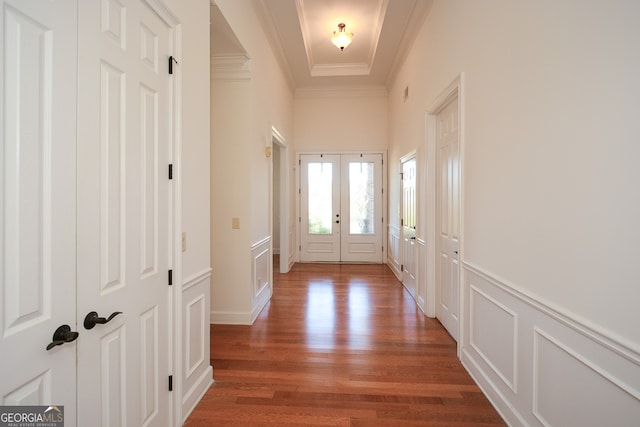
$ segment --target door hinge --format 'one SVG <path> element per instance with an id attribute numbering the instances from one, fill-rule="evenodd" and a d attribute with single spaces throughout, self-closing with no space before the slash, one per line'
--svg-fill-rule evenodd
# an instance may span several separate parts
<path id="1" fill-rule="evenodd" d="M 299 194 L 301 194 L 301 189 L 299 187 Z"/>
<path id="2" fill-rule="evenodd" d="M 402 218 L 401 220 L 400 223 L 401 221 L 401 226 L 405 225 L 404 224 L 404 222 Z"/>
<path id="3" fill-rule="evenodd" d="M 403 180 L 404 175 L 405 174 L 401 172 L 400 175 L 401 180 Z"/>
<path id="4" fill-rule="evenodd" d="M 301 160 L 299 160 L 299 166 L 301 166 Z"/>
<path id="5" fill-rule="evenodd" d="M 301 251 L 301 245 L 299 245 L 299 251 Z"/>
<path id="6" fill-rule="evenodd" d="M 168 380 L 168 389 L 169 391 L 173 391 L 173 380 L 172 375 L 169 375 Z"/>
<path id="7" fill-rule="evenodd" d="M 172 56 L 169 56 L 168 61 L 168 74 L 172 75 L 173 73 L 173 63 L 178 64 L 177 60 Z"/>
<path id="8" fill-rule="evenodd" d="M 402 264 L 400 270 L 402 273 L 403 269 L 403 265 Z"/>
<path id="9" fill-rule="evenodd" d="M 172 270 L 170 270 L 172 269 L 168 270 L 168 285 L 171 286 L 172 286 L 172 279 L 173 273 L 172 275 Z"/>
<path id="10" fill-rule="evenodd" d="M 299 223 L 301 223 L 301 217 L 299 217 Z"/>
<path id="11" fill-rule="evenodd" d="M 173 178 L 173 166 L 174 165 L 170 164 L 168 166 L 168 179 L 172 180 Z"/>

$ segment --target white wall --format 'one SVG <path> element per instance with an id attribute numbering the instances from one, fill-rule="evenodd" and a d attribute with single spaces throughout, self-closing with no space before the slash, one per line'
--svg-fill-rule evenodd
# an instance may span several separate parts
<path id="1" fill-rule="evenodd" d="M 178 399 L 183 421 L 187 417 L 212 382 L 212 372 L 209 362 L 209 330 L 210 273 L 209 148 L 209 98 L 201 95 L 209 92 L 209 0 L 199 0 L 187 2 L 175 0 L 166 0 L 167 4 L 180 23 L 181 48 L 182 52 L 178 66 L 181 74 L 182 118 L 181 138 L 182 142 L 182 158 L 177 167 L 181 180 L 182 198 L 182 231 L 186 232 L 187 242 L 186 251 L 182 253 L 181 265 L 182 271 L 180 283 L 183 291 L 180 297 L 182 308 L 181 330 L 177 336 L 182 340 L 181 371 L 179 376 L 183 381 L 175 388 L 182 393 Z"/>
<path id="2" fill-rule="evenodd" d="M 553 410 L 543 416 L 531 395 L 545 373 L 523 355 L 534 347 L 521 346 L 541 339 L 530 323 L 538 317 L 519 305 L 524 302 L 557 328 L 566 321 L 574 331 L 584 331 L 606 356 L 599 365 L 594 350 L 572 351 L 570 335 L 558 339 L 556 354 L 572 355 L 562 362 L 615 379 L 609 368 L 617 355 L 626 354 L 635 364 L 634 379 L 625 384 L 632 392 L 612 394 L 609 408 L 621 408 L 619 396 L 631 396 L 638 408 L 640 332 L 637 303 L 640 299 L 640 286 L 634 263 L 640 258 L 640 186 L 640 169 L 636 164 L 640 154 L 640 122 L 636 117 L 640 107 L 640 56 L 638 52 L 640 3 L 632 1 L 543 1 L 533 2 L 436 0 L 410 53 L 396 75 L 390 90 L 390 168 L 394 168 L 400 156 L 416 147 L 425 160 L 425 111 L 455 77 L 465 72 L 465 133 L 462 261 L 465 302 L 472 305 L 471 295 L 483 291 L 507 319 L 515 315 L 517 344 L 491 343 L 509 352 L 498 356 L 511 358 L 520 369 L 521 389 L 504 390 L 496 376 L 496 359 L 479 351 L 468 335 L 475 327 L 469 316 L 483 312 L 480 307 L 464 307 L 462 359 L 496 400 L 507 401 L 523 414 L 533 411 L 536 415 L 525 422 L 537 423 L 546 416 L 554 420 Z M 397 224 L 398 183 L 390 184 L 390 219 Z M 565 396 L 570 407 L 585 395 Z M 474 318 L 490 328 L 495 318 Z M 402 103 L 401 93 L 408 84 L 411 95 Z M 418 234 L 429 242 L 424 233 L 424 215 Z M 619 383 L 604 381 L 620 392 Z M 582 405 L 589 415 L 596 406 Z M 633 415 L 626 405 L 622 417 Z M 393 180 L 397 171 L 389 171 Z"/>
<path id="3" fill-rule="evenodd" d="M 386 91 L 382 88 L 372 88 L 368 90 L 353 91 L 348 89 L 315 91 L 298 91 L 294 101 L 294 131 L 295 149 L 299 152 L 320 151 L 324 150 L 338 152 L 364 150 L 362 151 L 386 150 L 388 145 L 388 127 L 387 100 Z"/>
<path id="4" fill-rule="evenodd" d="M 289 145 L 292 133 L 292 93 L 285 75 L 278 62 L 254 9 L 252 1 L 216 0 L 216 4 L 246 52 L 248 71 L 244 80 L 214 78 L 212 85 L 212 249 L 213 279 L 212 288 L 212 321 L 223 323 L 251 323 L 269 298 L 264 289 L 270 275 L 271 263 L 265 264 L 261 247 L 270 249 L 272 217 L 269 207 L 270 158 L 265 156 L 265 148 L 271 145 L 272 127 L 276 128 Z M 231 230 L 231 217 L 240 218 L 240 230 Z"/>

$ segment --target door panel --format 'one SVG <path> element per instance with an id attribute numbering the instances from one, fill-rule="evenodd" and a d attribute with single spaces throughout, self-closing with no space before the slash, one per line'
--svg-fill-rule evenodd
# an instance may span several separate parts
<path id="1" fill-rule="evenodd" d="M 301 186 L 304 190 L 301 194 L 301 261 L 315 261 L 336 262 L 340 260 L 340 157 L 336 155 L 301 155 Z"/>
<path id="2" fill-rule="evenodd" d="M 2 141 L 0 145 L 0 278 L 0 358 L 1 362 L 0 405 L 64 405 L 67 425 L 75 425 L 76 399 L 75 382 L 76 340 L 46 350 L 56 328 L 67 324 L 75 332 L 76 188 L 75 126 L 76 120 L 77 6 L 75 1 L 42 1 L 0 0 L 1 22 L 0 38 L 2 81 L 0 85 L 0 129 Z"/>
<path id="3" fill-rule="evenodd" d="M 79 112 L 78 259 L 78 319 L 81 324 L 88 313 L 96 312 L 99 317 L 108 318 L 114 313 L 123 312 L 107 323 L 83 330 L 83 339 L 78 348 L 78 370 L 83 374 L 78 381 L 78 401 L 81 408 L 93 408 L 93 413 L 80 412 L 80 425 L 115 425 L 154 425 L 166 422 L 171 401 L 168 389 L 170 326 L 168 272 L 172 264 L 169 246 L 171 191 L 168 169 L 171 147 L 171 81 L 166 68 L 172 37 L 170 28 L 142 1 L 91 0 L 80 2 L 80 21 L 82 37 L 80 41 L 80 104 L 90 106 Z"/>
<path id="4" fill-rule="evenodd" d="M 341 158 L 342 169 L 341 194 L 341 230 L 341 261 L 350 262 L 367 262 L 382 263 L 382 175 L 381 170 L 382 156 L 378 154 L 363 154 L 349 155 L 343 154 Z"/>
<path id="5" fill-rule="evenodd" d="M 304 262 L 382 262 L 382 156 L 378 154 L 336 155 L 322 155 L 301 155 L 301 232 L 300 259 Z"/>
<path id="6" fill-rule="evenodd" d="M 458 118 L 458 101 L 456 97 L 437 115 L 437 122 L 438 172 L 437 195 L 439 232 L 438 247 L 439 260 L 436 276 L 436 283 L 437 317 L 456 341 L 458 336 L 459 282 L 459 145 Z"/>
<path id="7" fill-rule="evenodd" d="M 402 164 L 402 249 L 402 274 L 403 284 L 414 298 L 416 297 L 417 252 L 416 237 L 417 214 L 416 201 L 416 163 L 415 159 L 410 159 Z"/>

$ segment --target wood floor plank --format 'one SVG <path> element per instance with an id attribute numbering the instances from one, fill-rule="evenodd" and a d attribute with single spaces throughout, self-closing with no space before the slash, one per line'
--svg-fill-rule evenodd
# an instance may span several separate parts
<path id="1" fill-rule="evenodd" d="M 274 274 L 274 295 L 253 326 L 211 325 L 211 358 L 215 382 L 186 422 L 187 427 L 208 426 L 499 426 L 506 425 L 456 358 L 456 344 L 437 320 L 426 318 L 418 309 L 414 301 L 385 265 L 296 264 L 288 275 Z"/>

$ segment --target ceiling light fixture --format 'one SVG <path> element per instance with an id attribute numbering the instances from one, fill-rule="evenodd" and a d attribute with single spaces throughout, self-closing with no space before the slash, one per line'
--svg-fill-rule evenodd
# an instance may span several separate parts
<path id="1" fill-rule="evenodd" d="M 333 32 L 331 39 L 332 43 L 342 51 L 351 43 L 353 38 L 353 34 L 345 32 L 346 25 L 343 22 L 338 25 L 339 30 Z"/>

